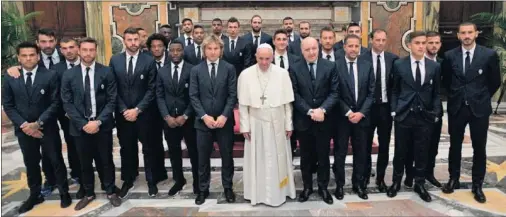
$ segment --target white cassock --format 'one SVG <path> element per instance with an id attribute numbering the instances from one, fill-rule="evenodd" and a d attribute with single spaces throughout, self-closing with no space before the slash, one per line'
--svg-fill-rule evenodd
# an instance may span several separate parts
<path id="1" fill-rule="evenodd" d="M 279 206 L 285 202 L 288 195 L 292 199 L 296 198 L 289 137 L 288 139 L 285 131 L 292 131 L 292 104 L 294 97 L 292 86 L 288 71 L 271 63 L 268 72 L 262 72 L 256 63 L 242 72 L 238 79 L 238 94 L 240 121 L 240 132 L 251 132 L 251 141 L 245 140 L 243 177 L 244 187 L 244 198 L 251 201 L 252 205 L 262 203 L 273 206 Z"/>

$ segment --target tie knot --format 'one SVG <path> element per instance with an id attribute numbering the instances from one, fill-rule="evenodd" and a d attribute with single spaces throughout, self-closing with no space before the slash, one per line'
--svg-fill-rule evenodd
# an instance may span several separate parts
<path id="1" fill-rule="evenodd" d="M 380 59 L 381 57 L 381 55 L 377 55 L 377 58 Z"/>
<path id="2" fill-rule="evenodd" d="M 212 67 L 215 67 L 216 63 L 212 62 L 214 63 L 211 63 Z"/>
<path id="3" fill-rule="evenodd" d="M 285 58 L 283 56 L 279 56 L 280 60 L 281 59 Z"/>
<path id="4" fill-rule="evenodd" d="M 331 55 L 327 55 L 326 58 L 329 59 L 331 58 Z"/>
<path id="5" fill-rule="evenodd" d="M 86 72 L 88 73 L 89 72 L 91 68 L 90 67 L 86 67 Z"/>
<path id="6" fill-rule="evenodd" d="M 73 63 L 68 64 L 72 67 L 76 66 L 73 64 L 75 63 Z"/>
<path id="7" fill-rule="evenodd" d="M 33 73 L 32 72 L 28 72 L 26 73 L 28 77 L 31 77 Z"/>
<path id="8" fill-rule="evenodd" d="M 312 62 L 308 64 L 310 65 L 308 66 L 312 66 L 311 67 L 316 63 Z"/>
<path id="9" fill-rule="evenodd" d="M 466 55 L 469 56 L 470 56 L 470 51 L 466 51 Z"/>
<path id="10" fill-rule="evenodd" d="M 200 49 L 201 46 L 199 45 L 197 45 L 197 49 Z"/>
<path id="11" fill-rule="evenodd" d="M 231 40 L 231 41 L 233 44 L 235 40 Z"/>
<path id="12" fill-rule="evenodd" d="M 134 56 L 131 56 L 130 59 L 130 61 L 133 61 Z"/>
<path id="13" fill-rule="evenodd" d="M 178 67 L 178 64 L 174 64 L 174 68 L 177 69 L 178 69 L 179 65 Z"/>
<path id="14" fill-rule="evenodd" d="M 161 61 L 156 61 L 156 62 L 159 66 L 161 63 Z"/>
<path id="15" fill-rule="evenodd" d="M 353 65 L 355 63 L 353 62 L 349 62 L 350 65 Z"/>
<path id="16" fill-rule="evenodd" d="M 253 37 L 258 38 L 259 38 L 259 35 L 256 35 Z"/>
<path id="17" fill-rule="evenodd" d="M 418 66 L 420 62 L 421 61 L 415 61 Z"/>

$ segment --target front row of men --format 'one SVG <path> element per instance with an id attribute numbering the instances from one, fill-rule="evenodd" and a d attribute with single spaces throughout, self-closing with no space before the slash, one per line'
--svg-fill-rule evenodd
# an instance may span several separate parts
<path id="1" fill-rule="evenodd" d="M 57 150 L 58 127 L 55 120 L 61 103 L 70 122 L 69 130 L 74 139 L 81 168 L 77 210 L 84 208 L 95 198 L 93 164 L 94 160 L 101 183 L 112 205 L 118 206 L 134 185 L 138 171 L 137 140 L 142 142 L 150 197 L 157 195 L 156 184 L 167 178 L 163 160 L 163 148 L 152 133 L 159 119 L 164 119 L 163 128 L 168 145 L 175 183 L 168 195 L 173 195 L 180 191 L 187 182 L 183 176 L 180 141 L 184 138 L 188 148 L 192 165 L 193 187 L 197 204 L 202 204 L 209 195 L 210 175 L 210 158 L 214 140 L 218 142 L 222 163 L 222 181 L 227 202 L 235 202 L 232 184 L 234 165 L 232 156 L 234 119 L 233 110 L 239 97 L 240 110 L 250 112 L 241 116 L 241 131 L 253 145 L 257 139 L 278 138 L 266 133 L 257 134 L 262 117 L 259 111 L 276 112 L 263 106 L 279 106 L 292 101 L 290 94 L 274 94 L 267 92 L 272 75 L 258 74 L 261 96 L 237 97 L 237 84 L 235 67 L 221 59 L 224 46 L 222 40 L 213 35 L 201 42 L 205 60 L 194 66 L 183 60 L 183 42 L 175 41 L 169 46 L 165 40 L 154 35 L 149 38 L 147 44 L 154 59 L 139 51 L 137 31 L 128 28 L 125 32 L 126 52 L 113 56 L 109 68 L 95 62 L 97 42 L 89 37 L 79 41 L 80 64 L 60 74 L 37 65 L 39 58 L 39 46 L 28 42 L 19 45 L 17 50 L 22 69 L 19 78 L 5 76 L 2 99 L 5 112 L 14 124 L 27 169 L 30 197 L 19 209 L 20 213 L 26 212 L 44 200 L 40 195 L 41 181 L 39 163 L 41 156 L 38 146 L 47 154 L 53 168 L 61 198 L 61 207 L 68 207 L 71 203 L 63 160 Z M 384 51 L 386 32 L 380 29 L 372 33 L 373 49 L 360 56 L 360 38 L 352 34 L 345 37 L 343 47 L 345 55 L 333 62 L 322 58 L 318 42 L 311 36 L 301 41 L 302 58 L 297 61 L 282 61 L 288 53 L 263 46 L 257 48 L 269 52 L 257 52 L 257 63 L 246 71 L 258 66 L 261 72 L 270 71 L 270 61 L 282 69 L 280 73 L 289 73 L 293 94 L 293 125 L 300 143 L 302 176 L 304 187 L 298 198 L 300 202 L 307 201 L 313 191 L 312 172 L 317 171 L 318 193 L 326 203 L 333 203 L 332 196 L 327 189 L 330 178 L 330 139 L 334 138 L 334 164 L 332 168 L 336 178 L 337 187 L 334 196 L 343 200 L 345 180 L 344 168 L 349 138 L 353 148 L 353 162 L 352 189 L 361 199 L 367 199 L 367 187 L 371 171 L 370 150 L 374 128 L 378 127 L 380 146 L 377 183 L 380 191 L 385 192 L 384 171 L 388 162 L 388 141 L 385 137 L 392 127 L 381 123 L 393 119 L 396 127 L 393 185 L 387 191 L 388 196 L 394 197 L 399 190 L 404 170 L 409 171 L 410 155 L 414 156 L 415 190 L 425 202 L 432 200 L 424 185 L 429 153 L 428 145 L 436 123 L 440 123 L 442 109 L 439 93 L 442 75 L 444 85 L 451 88 L 449 102 L 450 124 L 458 122 L 458 127 L 452 129 L 450 157 L 450 182 L 443 188 L 446 194 L 459 187 L 460 149 L 465 125 L 469 122 L 474 136 L 475 160 L 473 167 L 473 192 L 477 201 L 482 202 L 486 200 L 482 190 L 486 137 L 486 124 L 490 111 L 478 104 L 490 104 L 490 97 L 497 89 L 497 63 L 493 52 L 475 43 L 476 29 L 475 24 L 462 24 L 458 30 L 463 46 L 446 54 L 443 72 L 439 64 L 425 57 L 427 36 L 424 32 L 412 32 L 407 42 L 411 52 L 409 56 L 397 60 L 396 56 Z M 244 195 L 252 204 L 261 203 L 280 205 L 285 201 L 284 196 L 273 201 L 258 184 L 271 180 L 272 176 L 258 176 L 245 165 L 245 175 L 251 173 L 256 182 Z M 115 185 L 114 164 L 112 160 L 112 131 L 116 122 L 121 148 L 123 185 L 120 191 Z M 284 177 L 277 186 L 293 199 L 295 192 L 291 167 L 277 167 L 280 176 Z M 273 44 L 286 44 L 287 33 L 279 30 L 274 36 Z M 257 148 L 245 150 L 245 157 L 258 156 L 264 154 Z M 487 87 L 487 93 L 482 93 L 468 83 Z M 284 108 L 285 118 L 291 117 L 292 109 Z M 290 137 L 292 128 L 285 126 L 286 136 Z M 252 161 L 258 166 L 269 162 Z M 283 96 L 272 102 L 272 95 Z M 244 118 L 250 122 L 249 127 L 242 123 Z M 472 58 L 475 52 L 481 54 L 480 58 Z"/>

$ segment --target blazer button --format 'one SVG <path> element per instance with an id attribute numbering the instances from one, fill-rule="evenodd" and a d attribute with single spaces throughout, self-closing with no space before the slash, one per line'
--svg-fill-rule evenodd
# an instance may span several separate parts
<path id="1" fill-rule="evenodd" d="M 410 111 L 413 111 L 415 109 L 411 108 L 410 107 Z"/>
<path id="2" fill-rule="evenodd" d="M 313 98 L 312 101 L 315 102 L 317 100 Z"/>

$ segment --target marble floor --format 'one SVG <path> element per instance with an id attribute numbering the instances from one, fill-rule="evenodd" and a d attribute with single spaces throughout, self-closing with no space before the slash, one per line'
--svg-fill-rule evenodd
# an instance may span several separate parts
<path id="1" fill-rule="evenodd" d="M 397 197 L 391 199 L 377 190 L 372 176 L 369 188 L 369 200 L 362 200 L 352 193 L 351 187 L 352 159 L 349 155 L 346 162 L 346 173 L 345 198 L 340 201 L 334 198 L 334 205 L 326 205 L 315 192 L 305 204 L 289 198 L 286 203 L 278 207 L 259 205 L 253 206 L 243 199 L 242 158 L 235 159 L 234 190 L 237 194 L 237 203 L 230 204 L 225 201 L 221 184 L 220 170 L 221 164 L 219 159 L 212 159 L 213 171 L 211 175 L 211 194 L 206 203 L 200 206 L 195 205 L 191 184 L 186 185 L 180 194 L 170 197 L 166 194 L 172 185 L 170 163 L 167 158 L 165 164 L 169 171 L 169 179 L 158 184 L 159 194 L 154 198 L 148 197 L 141 156 L 140 173 L 132 193 L 125 199 L 120 207 L 111 207 L 97 180 L 96 188 L 97 199 L 86 208 L 78 212 L 71 207 L 64 209 L 59 208 L 59 198 L 57 190 L 41 204 L 22 216 L 506 216 L 506 192 L 506 115 L 493 115 L 490 120 L 487 148 L 488 161 L 484 189 L 488 202 L 484 204 L 476 203 L 470 190 L 471 184 L 472 150 L 468 129 L 463 146 L 462 173 L 461 177 L 462 189 L 456 191 L 452 194 L 443 194 L 439 188 L 426 184 L 433 198 L 431 203 L 424 202 L 409 188 L 403 187 Z M 28 195 L 28 187 L 21 152 L 11 129 L 2 127 L 2 143 L 1 208 L 2 216 L 20 216 L 17 212 L 17 208 Z M 435 172 L 436 178 L 442 182 L 446 182 L 448 178 L 448 159 L 449 137 L 445 119 Z M 302 190 L 302 181 L 300 171 L 300 159 L 296 157 L 294 161 L 295 179 L 297 193 Z M 114 160 L 116 167 L 116 186 L 122 186 L 119 169 L 121 165 L 118 147 L 114 147 Z M 185 159 L 183 163 L 188 184 L 192 182 L 189 159 Z M 391 184 L 391 161 L 387 169 L 386 180 L 387 184 Z M 329 190 L 335 189 L 334 177 L 331 175 Z M 70 190 L 73 197 L 79 186 L 71 185 Z M 394 148 L 393 143 L 390 149 L 390 162 L 393 156 Z M 66 148 L 63 144 L 63 155 L 66 161 Z M 376 163 L 376 154 L 372 161 Z"/>

